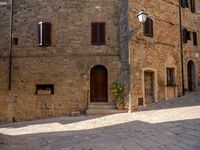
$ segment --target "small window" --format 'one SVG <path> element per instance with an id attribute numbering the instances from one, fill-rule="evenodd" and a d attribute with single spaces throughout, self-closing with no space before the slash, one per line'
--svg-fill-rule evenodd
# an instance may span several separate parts
<path id="1" fill-rule="evenodd" d="M 105 23 L 103 22 L 94 22 L 96 23 L 92 23 L 91 26 L 91 44 L 94 45 L 105 45 Z"/>
<path id="2" fill-rule="evenodd" d="M 190 0 L 191 12 L 194 13 L 195 13 L 195 0 Z"/>
<path id="3" fill-rule="evenodd" d="M 40 22 L 38 25 L 38 45 L 41 46 L 51 46 L 51 30 L 52 26 L 51 23 L 47 22 Z"/>
<path id="4" fill-rule="evenodd" d="M 186 36 L 187 34 L 187 40 L 191 40 L 191 32 L 189 31 L 188 30 Z"/>
<path id="5" fill-rule="evenodd" d="M 167 73 L 166 71 L 167 75 L 167 86 L 174 86 L 175 84 L 175 69 L 173 68 L 167 68 Z"/>
<path id="6" fill-rule="evenodd" d="M 196 46 L 197 46 L 197 33 L 195 32 L 193 32 L 193 45 Z"/>
<path id="7" fill-rule="evenodd" d="M 186 43 L 187 43 L 188 40 L 191 40 L 191 33 L 192 32 L 188 31 L 185 27 L 182 32 L 183 32 L 183 42 Z"/>
<path id="8" fill-rule="evenodd" d="M 54 85 L 52 84 L 37 84 L 36 87 L 36 94 L 41 95 L 47 95 L 54 94 Z"/>
<path id="9" fill-rule="evenodd" d="M 181 0 L 181 5 L 183 8 L 187 8 L 185 7 L 189 8 L 189 4 L 188 0 Z"/>
<path id="10" fill-rule="evenodd" d="M 144 35 L 149 37 L 153 37 L 153 20 L 149 18 L 147 18 L 146 22 L 144 24 Z"/>

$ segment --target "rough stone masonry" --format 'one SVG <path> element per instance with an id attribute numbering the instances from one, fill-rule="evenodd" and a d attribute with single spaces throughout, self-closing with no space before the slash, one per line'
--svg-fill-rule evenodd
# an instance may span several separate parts
<path id="1" fill-rule="evenodd" d="M 138 108 L 139 100 L 143 101 L 143 106 L 145 106 L 147 98 L 145 91 L 146 85 L 146 75 L 149 71 L 152 75 L 152 90 L 153 103 L 182 95 L 181 70 L 181 64 L 179 20 L 179 8 L 178 0 L 144 0 L 140 1 L 126 0 L 76 0 L 72 1 L 60 0 L 50 0 L 46 1 L 40 0 L 14 0 L 13 9 L 13 32 L 12 36 L 13 42 L 11 91 L 8 90 L 9 60 L 8 54 L 10 45 L 10 15 L 11 9 L 9 0 L 4 0 L 4 2 L 8 2 L 8 6 L 0 6 L 0 114 L 0 122 L 7 122 L 18 121 L 69 115 L 73 111 L 78 111 L 85 112 L 90 101 L 91 95 L 91 87 L 90 83 L 91 77 L 90 70 L 97 65 L 102 65 L 107 69 L 108 75 L 108 92 L 107 103 L 114 103 L 114 98 L 111 91 L 111 84 L 117 80 L 122 82 L 129 87 L 126 92 L 126 97 L 127 109 L 132 111 Z M 198 90 L 200 85 L 199 68 L 199 45 L 193 46 L 192 38 L 188 43 L 184 44 L 184 58 L 185 90 L 188 89 L 188 76 L 187 66 L 189 61 L 193 61 L 195 65 L 195 90 Z M 128 35 L 131 30 L 140 26 L 136 16 L 141 9 L 144 9 L 154 21 L 154 38 L 144 36 L 142 28 L 129 39 Z M 199 35 L 200 29 L 200 12 L 198 0 L 196 2 L 196 12 L 192 14 L 189 8 L 182 8 L 182 12 L 183 26 L 195 32 Z M 52 43 L 50 47 L 38 47 L 38 24 L 40 21 L 52 23 Z M 106 45 L 91 45 L 91 22 L 105 22 L 106 26 Z M 166 68 L 174 68 L 176 86 L 172 88 L 166 86 Z M 44 84 L 53 85 L 54 89 L 54 94 L 37 94 L 37 85 Z"/>

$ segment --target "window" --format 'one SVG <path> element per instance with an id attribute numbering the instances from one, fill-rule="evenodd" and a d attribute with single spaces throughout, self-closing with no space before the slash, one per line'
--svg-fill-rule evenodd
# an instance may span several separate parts
<path id="1" fill-rule="evenodd" d="M 193 32 L 193 45 L 196 46 L 197 46 L 197 33 L 195 32 Z"/>
<path id="2" fill-rule="evenodd" d="M 189 4 L 188 0 L 181 0 L 181 5 L 183 8 L 187 8 L 185 7 L 189 8 Z"/>
<path id="3" fill-rule="evenodd" d="M 184 8 L 190 8 L 190 9 L 192 13 L 195 13 L 195 0 L 181 0 L 181 6 Z"/>
<path id="4" fill-rule="evenodd" d="M 94 45 L 105 45 L 105 23 L 103 22 L 94 22 L 96 23 L 91 23 L 91 44 Z"/>
<path id="5" fill-rule="evenodd" d="M 175 69 L 173 68 L 167 68 L 167 86 L 174 86 L 175 84 Z"/>
<path id="6" fill-rule="evenodd" d="M 147 18 L 146 22 L 144 24 L 144 35 L 149 37 L 153 37 L 153 20 L 149 18 Z"/>
<path id="7" fill-rule="evenodd" d="M 38 25 L 38 45 L 41 46 L 51 46 L 51 27 L 52 29 L 51 23 L 45 22 L 40 22 Z"/>
<path id="8" fill-rule="evenodd" d="M 190 0 L 191 12 L 194 13 L 195 13 L 195 0 Z"/>
<path id="9" fill-rule="evenodd" d="M 191 33 L 192 32 L 188 31 L 185 27 L 182 32 L 183 32 L 183 43 L 187 43 L 188 40 L 191 40 Z"/>
<path id="10" fill-rule="evenodd" d="M 54 94 L 54 85 L 52 84 L 37 84 L 36 87 L 36 94 L 41 95 L 47 95 Z"/>

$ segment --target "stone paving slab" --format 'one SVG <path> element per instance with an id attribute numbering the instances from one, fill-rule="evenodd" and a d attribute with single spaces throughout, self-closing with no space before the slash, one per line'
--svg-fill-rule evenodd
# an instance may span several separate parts
<path id="1" fill-rule="evenodd" d="M 200 93 L 196 92 L 185 96 L 161 103 L 151 105 L 139 111 L 132 113 L 126 113 L 103 116 L 91 116 L 69 117 L 56 118 L 11 124 L 4 125 L 0 125 L 0 150 L 200 150 Z"/>

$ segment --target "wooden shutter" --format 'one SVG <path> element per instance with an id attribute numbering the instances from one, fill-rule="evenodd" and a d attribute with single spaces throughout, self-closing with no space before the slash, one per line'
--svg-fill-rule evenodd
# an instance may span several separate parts
<path id="1" fill-rule="evenodd" d="M 99 23 L 99 36 L 98 34 L 99 38 L 99 44 L 104 45 L 105 43 L 105 23 Z"/>
<path id="2" fill-rule="evenodd" d="M 197 33 L 195 32 L 193 32 L 193 45 L 196 46 L 197 46 Z"/>
<path id="3" fill-rule="evenodd" d="M 187 30 L 186 37 L 187 35 L 187 40 L 191 40 L 191 32 Z"/>
<path id="4" fill-rule="evenodd" d="M 44 23 L 44 46 L 51 46 L 51 27 L 52 29 L 51 23 L 46 23 L 48 22 Z"/>
<path id="5" fill-rule="evenodd" d="M 144 35 L 149 37 L 153 37 L 153 20 L 149 18 L 147 18 L 146 22 L 144 24 Z"/>
<path id="6" fill-rule="evenodd" d="M 91 44 L 94 45 L 98 42 L 97 36 L 98 28 L 97 23 L 92 23 L 91 26 L 91 31 L 92 29 L 91 34 Z"/>
<path id="7" fill-rule="evenodd" d="M 184 0 L 179 0 L 181 1 L 181 5 L 184 9 L 186 6 L 186 1 Z"/>
<path id="8" fill-rule="evenodd" d="M 38 45 L 41 46 L 51 46 L 51 31 L 52 27 L 51 23 L 44 22 L 40 22 L 38 25 Z"/>
<path id="9" fill-rule="evenodd" d="M 194 13 L 195 13 L 195 0 L 190 0 L 191 8 L 191 12 Z"/>
<path id="10" fill-rule="evenodd" d="M 104 45 L 105 43 L 105 23 L 103 22 L 95 22 L 97 23 L 92 23 L 91 26 L 92 30 L 91 28 L 91 44 L 94 45 Z"/>
<path id="11" fill-rule="evenodd" d="M 189 7 L 189 0 L 185 0 L 185 5 L 188 9 Z"/>
<path id="12" fill-rule="evenodd" d="M 184 33 L 182 33 L 183 39 L 183 43 L 187 43 L 187 29 L 184 28 L 182 32 Z"/>

